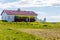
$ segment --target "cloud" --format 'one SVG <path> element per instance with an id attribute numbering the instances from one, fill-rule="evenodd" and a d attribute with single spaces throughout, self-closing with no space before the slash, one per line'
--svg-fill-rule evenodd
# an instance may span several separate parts
<path id="1" fill-rule="evenodd" d="M 49 16 L 46 12 L 35 12 L 38 14 L 37 18 L 42 19 L 46 18 L 47 20 L 45 21 L 50 22 L 60 22 L 60 15 L 53 15 Z"/>
<path id="2" fill-rule="evenodd" d="M 57 19 L 59 18 L 60 20 L 60 16 L 50 16 L 46 18 L 50 19 L 48 18 Z"/>
<path id="3" fill-rule="evenodd" d="M 47 18 L 47 22 L 60 22 L 60 16 L 50 16 L 48 17 Z"/>
<path id="4" fill-rule="evenodd" d="M 19 0 L 0 0 L 1 3 L 5 3 L 17 1 Z"/>
<path id="5" fill-rule="evenodd" d="M 4 0 L 1 1 L 1 0 L 0 1 L 0 8 L 7 8 L 16 7 L 14 8 L 23 7 L 43 7 L 48 6 L 52 6 L 60 4 L 60 0 L 19 0 L 14 2 L 2 3 Z"/>
<path id="6" fill-rule="evenodd" d="M 38 14 L 37 18 L 42 19 L 47 17 L 47 13 L 43 12 L 35 12 Z"/>
<path id="7" fill-rule="evenodd" d="M 55 3 L 57 4 L 55 4 L 54 2 L 53 6 L 58 7 L 60 7 L 60 4 Z"/>
<path id="8" fill-rule="evenodd" d="M 50 22 L 60 22 L 60 15 L 50 15 L 50 16 L 45 12 L 35 12 L 38 14 L 37 18 L 41 19 L 46 18 L 47 20 L 45 21 Z"/>

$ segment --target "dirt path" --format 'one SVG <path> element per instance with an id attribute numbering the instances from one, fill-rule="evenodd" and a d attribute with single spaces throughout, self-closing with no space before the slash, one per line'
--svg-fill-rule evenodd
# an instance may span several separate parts
<path id="1" fill-rule="evenodd" d="M 41 37 L 47 40 L 60 40 L 60 29 L 17 29 L 23 32 L 25 32 L 29 34 L 33 34 L 33 35 Z"/>
<path id="2" fill-rule="evenodd" d="M 46 40 L 60 40 L 60 29 L 15 29 L 17 28 L 13 29 L 19 31 L 24 32 L 30 34 L 37 36 Z"/>

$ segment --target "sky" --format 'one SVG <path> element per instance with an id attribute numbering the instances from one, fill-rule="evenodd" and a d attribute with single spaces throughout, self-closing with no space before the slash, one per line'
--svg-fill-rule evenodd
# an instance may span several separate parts
<path id="1" fill-rule="evenodd" d="M 6 9 L 11 10 L 17 10 L 19 7 L 21 10 L 32 11 L 33 11 L 38 14 L 37 18 L 39 19 L 43 19 L 46 18 L 47 20 L 45 21 L 50 22 L 60 22 L 60 0 L 0 0 L 0 12 L 1 14 L 2 10 Z"/>

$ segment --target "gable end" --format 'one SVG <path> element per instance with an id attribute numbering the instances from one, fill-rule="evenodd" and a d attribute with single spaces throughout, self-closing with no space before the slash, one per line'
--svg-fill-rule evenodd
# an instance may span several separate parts
<path id="1" fill-rule="evenodd" d="M 1 16 L 4 12 L 4 9 L 1 14 Z"/>

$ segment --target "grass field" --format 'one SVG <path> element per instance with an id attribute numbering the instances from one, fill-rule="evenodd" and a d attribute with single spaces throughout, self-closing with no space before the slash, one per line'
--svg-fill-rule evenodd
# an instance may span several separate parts
<path id="1" fill-rule="evenodd" d="M 41 22 L 0 22 L 0 40 L 60 40 L 60 23 L 53 23 L 45 22 L 47 23 Z"/>
<path id="2" fill-rule="evenodd" d="M 0 40 L 40 40 L 41 39 L 42 40 L 42 38 L 36 37 L 34 35 L 23 32 L 12 29 L 7 28 L 5 29 L 1 28 L 3 29 L 0 29 Z"/>
<path id="3" fill-rule="evenodd" d="M 1 21 L 0 26 L 4 27 L 8 27 L 19 28 L 37 28 L 35 29 L 39 28 L 38 29 L 42 28 L 46 29 L 44 28 L 48 29 L 52 29 L 57 28 L 55 29 L 60 28 L 60 23 L 51 23 L 45 22 L 47 23 L 41 22 L 2 22 Z"/>

